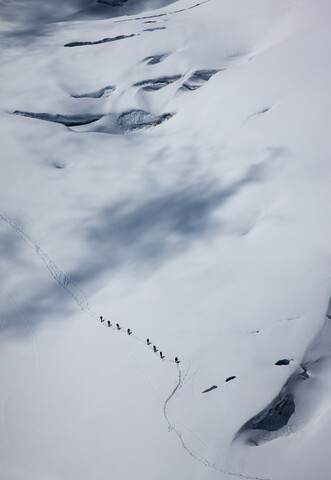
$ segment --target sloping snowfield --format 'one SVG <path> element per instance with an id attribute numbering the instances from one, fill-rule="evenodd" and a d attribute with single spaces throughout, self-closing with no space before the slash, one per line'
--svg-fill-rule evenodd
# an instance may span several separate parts
<path id="1" fill-rule="evenodd" d="M 327 0 L 135 0 L 1 1 L 0 220 L 0 480 L 209 480 L 238 478 L 260 480 L 330 480 L 331 404 L 331 224 L 330 220 L 331 84 L 331 3 Z"/>

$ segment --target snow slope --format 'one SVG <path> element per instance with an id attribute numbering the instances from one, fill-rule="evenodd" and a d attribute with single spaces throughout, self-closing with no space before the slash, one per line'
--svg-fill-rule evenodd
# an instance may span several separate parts
<path id="1" fill-rule="evenodd" d="M 326 0 L 237 0 L 120 2 L 112 6 L 84 0 L 60 3 L 0 1 L 1 23 L 1 158 L 0 221 L 1 248 L 0 281 L 0 478 L 6 480 L 174 479 L 187 480 L 245 478 L 283 480 L 329 480 L 331 466 L 328 449 L 331 438 L 330 279 L 330 107 L 330 3 Z M 113 325 L 99 322 L 100 314 Z"/>

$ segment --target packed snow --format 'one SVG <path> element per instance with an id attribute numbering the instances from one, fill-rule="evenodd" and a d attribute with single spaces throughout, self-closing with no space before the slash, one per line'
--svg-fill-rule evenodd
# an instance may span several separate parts
<path id="1" fill-rule="evenodd" d="M 325 0 L 60 0 L 0 0 L 1 83 L 0 322 L 0 480 L 170 480 L 252 479 L 257 480 L 329 480 L 331 429 L 331 274 L 330 169 L 331 79 L 331 3 Z"/>

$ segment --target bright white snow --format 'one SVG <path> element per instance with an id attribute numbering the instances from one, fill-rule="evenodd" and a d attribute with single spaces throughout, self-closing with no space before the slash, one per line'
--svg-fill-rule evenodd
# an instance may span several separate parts
<path id="1" fill-rule="evenodd" d="M 331 428 L 331 334 L 327 316 L 330 291 L 331 228 L 330 223 L 331 79 L 330 2 L 323 0 L 211 0 L 198 4 L 192 0 L 142 2 L 113 7 L 86 1 L 59 2 L 56 10 L 51 2 L 0 2 L 1 40 L 0 338 L 0 480 L 63 480 L 156 479 L 204 480 L 243 478 L 282 480 L 329 480 Z M 285 428 L 255 447 L 234 436 L 245 423 L 269 405 L 302 364 L 310 375 L 295 391 L 295 411 Z M 111 328 L 98 320 L 101 314 L 113 324 Z M 145 340 L 149 337 L 159 350 L 156 354 Z M 289 365 L 275 366 L 279 359 L 290 359 Z M 215 384 L 219 388 L 201 394 Z"/>

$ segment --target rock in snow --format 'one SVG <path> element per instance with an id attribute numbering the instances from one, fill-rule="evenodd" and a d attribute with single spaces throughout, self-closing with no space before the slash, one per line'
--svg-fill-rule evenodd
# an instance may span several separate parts
<path id="1" fill-rule="evenodd" d="M 0 188 L 0 406 L 0 479 L 9 480 L 173 479 L 330 480 L 331 400 L 330 204 L 331 42 L 331 1 L 273 0 L 13 0 L 0 2 L 1 93 L 0 126 L 1 163 Z"/>

